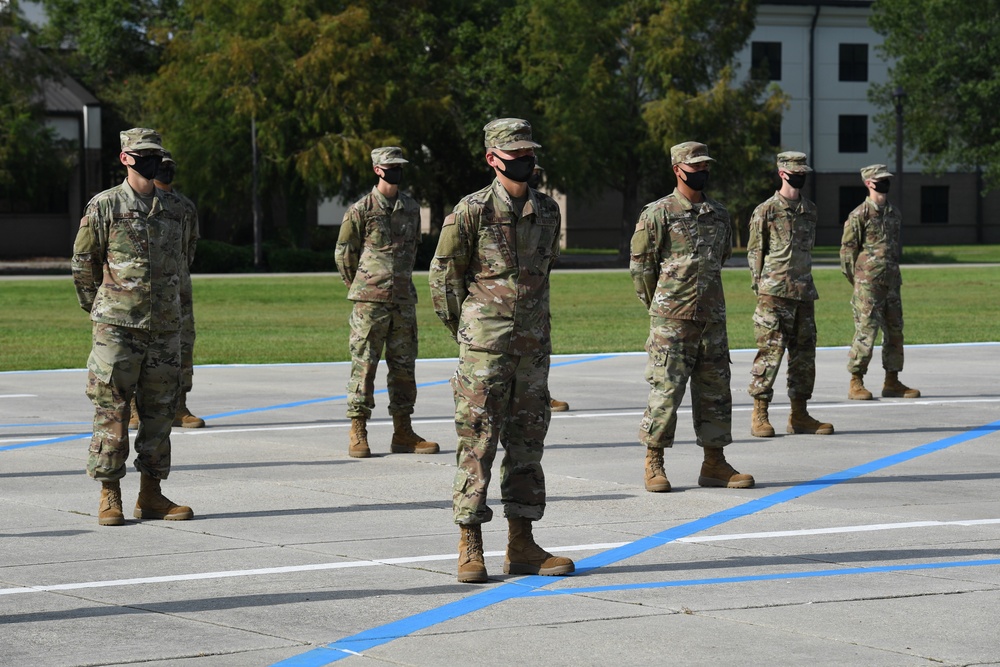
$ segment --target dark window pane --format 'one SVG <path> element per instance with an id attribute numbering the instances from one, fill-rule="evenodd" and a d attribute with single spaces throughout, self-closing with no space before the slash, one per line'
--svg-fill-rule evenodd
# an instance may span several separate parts
<path id="1" fill-rule="evenodd" d="M 863 82 L 868 81 L 868 44 L 840 44 L 839 49 L 840 53 L 839 68 L 839 81 Z"/>
<path id="2" fill-rule="evenodd" d="M 751 74 L 753 78 L 774 81 L 781 81 L 782 57 L 782 42 L 752 42 L 751 49 Z"/>
<path id="3" fill-rule="evenodd" d="M 921 186 L 921 223 L 938 224 L 944 224 L 948 223 L 949 195 L 949 186 Z"/>
<path id="4" fill-rule="evenodd" d="M 839 120 L 839 153 L 865 153 L 868 149 L 868 132 L 867 115 L 840 115 Z"/>
<path id="5" fill-rule="evenodd" d="M 863 203 L 868 194 L 868 189 L 862 185 L 856 186 L 841 186 L 839 190 L 839 212 L 841 222 L 845 222 L 853 210 L 858 206 Z"/>

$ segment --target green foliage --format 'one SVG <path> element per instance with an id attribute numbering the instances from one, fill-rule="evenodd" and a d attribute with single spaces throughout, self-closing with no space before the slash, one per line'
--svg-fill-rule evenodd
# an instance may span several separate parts
<path id="1" fill-rule="evenodd" d="M 883 145 L 894 146 L 895 120 L 893 91 L 900 86 L 905 93 L 904 103 L 905 121 L 904 139 L 908 153 L 920 160 L 927 171 L 939 173 L 949 168 L 971 170 L 980 165 L 984 170 L 984 180 L 988 186 L 1000 185 L 1000 127 L 996 122 L 996 110 L 1000 105 L 1000 79 L 997 75 L 997 64 L 1000 60 L 1000 16 L 995 0 L 877 0 L 872 7 L 871 26 L 886 38 L 880 49 L 884 57 L 896 60 L 890 70 L 888 83 L 871 87 L 869 99 L 883 110 L 877 118 Z"/>
<path id="2" fill-rule="evenodd" d="M 193 273 L 237 273 L 252 272 L 254 262 L 253 249 L 249 247 L 241 247 L 218 241 L 203 239 L 198 242 L 195 259 L 191 269 Z"/>

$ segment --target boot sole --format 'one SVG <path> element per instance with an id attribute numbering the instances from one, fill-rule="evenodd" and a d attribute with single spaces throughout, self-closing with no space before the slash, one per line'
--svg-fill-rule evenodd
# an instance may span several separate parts
<path id="1" fill-rule="evenodd" d="M 832 427 L 828 429 L 818 429 L 814 431 L 809 430 L 805 429 L 796 429 L 790 426 L 786 430 L 787 433 L 792 434 L 805 434 L 826 435 L 830 435 L 834 433 L 834 429 Z"/>
<path id="2" fill-rule="evenodd" d="M 480 573 L 473 573 L 459 574 L 456 580 L 460 583 L 486 583 L 488 580 L 488 575 L 486 570 L 484 570 Z"/>
<path id="3" fill-rule="evenodd" d="M 667 483 L 663 484 L 654 484 L 656 485 L 645 484 L 645 490 L 648 492 L 661 493 L 670 492 L 672 487 L 668 481 Z"/>
<path id="4" fill-rule="evenodd" d="M 367 451 L 359 452 L 349 451 L 349 456 L 353 458 L 369 458 L 371 455 L 370 450 L 365 450 Z"/>
<path id="5" fill-rule="evenodd" d="M 192 519 L 194 515 L 193 511 L 183 513 L 168 515 L 147 510 L 143 510 L 136 508 L 133 513 L 134 518 L 138 519 L 179 521 Z"/>
<path id="6" fill-rule="evenodd" d="M 415 449 L 399 445 L 390 445 L 390 453 L 401 454 L 435 454 L 440 452 L 440 448 L 438 446 L 423 448 L 417 448 Z"/>
<path id="7" fill-rule="evenodd" d="M 919 398 L 920 394 L 919 392 L 915 395 L 908 396 L 901 392 L 895 392 L 882 390 L 881 397 L 888 398 Z"/>
<path id="8" fill-rule="evenodd" d="M 771 437 L 775 437 L 776 434 L 774 430 L 766 431 L 757 431 L 751 430 L 751 435 L 754 437 L 764 438 Z"/>
<path id="9" fill-rule="evenodd" d="M 123 515 L 119 517 L 101 518 L 99 520 L 99 525 L 106 526 L 114 526 L 125 525 L 125 520 Z"/>
<path id="10" fill-rule="evenodd" d="M 532 564 L 522 563 L 515 563 L 505 562 L 503 568 L 504 574 L 519 575 L 530 575 L 553 576 L 568 574 L 575 572 L 575 565 L 571 564 L 567 565 L 547 568 L 541 568 Z"/>
<path id="11" fill-rule="evenodd" d="M 729 482 L 715 478 L 699 476 L 698 481 L 699 486 L 713 488 L 753 488 L 755 483 L 753 480 L 746 480 L 733 482 Z"/>

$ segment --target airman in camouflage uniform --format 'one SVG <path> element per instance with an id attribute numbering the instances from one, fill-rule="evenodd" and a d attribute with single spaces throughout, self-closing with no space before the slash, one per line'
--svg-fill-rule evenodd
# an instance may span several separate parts
<path id="1" fill-rule="evenodd" d="M 460 344 L 459 364 L 452 381 L 456 404 L 457 464 L 453 493 L 454 520 L 460 527 L 458 581 L 486 582 L 481 525 L 493 518 L 486 496 L 499 441 L 506 450 L 501 467 L 501 497 L 510 532 L 504 566 L 504 573 L 555 575 L 573 572 L 573 561 L 548 554 L 534 542 L 530 523 L 542 517 L 545 505 L 545 486 L 541 460 L 550 418 L 548 380 L 550 352 L 549 272 L 559 252 L 560 214 L 556 201 L 526 185 L 535 163 L 531 126 L 526 120 L 507 118 L 492 121 L 485 126 L 486 161 L 497 174 L 492 184 L 462 199 L 444 224 L 429 274 L 434 310 Z"/>
<path id="2" fill-rule="evenodd" d="M 751 286 L 758 299 L 753 319 L 758 351 L 753 364 L 749 393 L 755 399 L 751 422 L 751 435 L 758 437 L 771 437 L 776 434 L 768 419 L 768 405 L 773 397 L 773 388 L 784 352 L 788 350 L 787 380 L 791 409 L 787 433 L 833 434 L 833 425 L 814 420 L 807 412 L 806 403 L 812 396 L 815 380 L 815 354 L 817 338 L 814 303 L 818 296 L 811 273 L 811 253 L 815 242 L 817 211 L 815 204 L 802 196 L 800 191 L 811 168 L 807 165 L 805 153 L 790 151 L 777 155 L 777 170 L 782 183 L 780 190 L 756 208 L 751 218 L 747 254 L 752 279 Z"/>
<path id="3" fill-rule="evenodd" d="M 88 204 L 75 241 L 72 265 L 74 281 L 80 305 L 93 320 L 93 346 L 88 362 L 88 395 L 96 407 L 87 470 L 89 475 L 102 482 L 99 525 L 124 525 L 120 484 L 128 452 L 129 401 L 135 392 L 141 423 L 135 439 L 135 465 L 140 474 L 140 492 L 133 514 L 136 518 L 182 520 L 193 518 L 192 509 L 172 503 L 160 492 L 160 481 L 169 475 L 171 450 L 169 437 L 180 384 L 181 275 L 183 270 L 183 209 L 176 195 L 156 190 L 152 181 L 163 155 L 160 136 L 151 129 L 135 128 L 121 133 L 120 162 L 129 169 L 125 182 L 95 196 Z"/>
<path id="4" fill-rule="evenodd" d="M 173 425 L 185 428 L 200 428 L 205 426 L 205 421 L 191 413 L 186 404 L 186 397 L 193 387 L 193 349 L 196 335 L 193 311 L 193 295 L 190 268 L 194 261 L 197 243 L 200 237 L 200 232 L 197 209 L 193 202 L 175 189 L 172 185 L 176 170 L 176 164 L 170 152 L 165 150 L 162 162 L 154 178 L 154 185 L 160 190 L 173 193 L 178 199 L 184 211 L 183 219 L 184 223 L 183 239 L 184 261 L 180 263 L 181 273 L 181 390 L 175 415 Z M 130 428 L 138 428 L 139 418 L 134 395 L 131 404 L 131 413 Z"/>
<path id="5" fill-rule="evenodd" d="M 873 354 L 873 349 L 879 330 L 883 331 L 882 364 L 886 372 L 881 397 L 915 398 L 920 396 L 920 391 L 906 386 L 899 381 L 898 374 L 903 369 L 903 319 L 900 292 L 902 280 L 899 266 L 901 222 L 900 212 L 887 199 L 892 177 L 884 164 L 874 164 L 861 169 L 861 177 L 870 193 L 863 203 L 852 211 L 845 223 L 840 254 L 842 271 L 854 287 L 852 303 L 855 325 L 854 341 L 849 352 L 848 369 L 852 376 L 848 397 L 854 400 L 872 400 L 872 394 L 864 386 L 863 381 Z"/>
<path id="6" fill-rule="evenodd" d="M 645 376 L 651 387 L 647 409 L 640 424 L 639 441 L 646 446 L 645 490 L 665 493 L 671 488 L 663 467 L 663 450 L 674 445 L 676 414 L 687 384 L 691 380 L 694 423 L 698 445 L 704 448 L 704 460 L 698 482 L 701 486 L 739 488 L 753 487 L 753 476 L 738 473 L 726 462 L 722 448 L 731 442 L 731 374 L 721 267 L 731 255 L 731 222 L 725 207 L 703 194 L 712 160 L 704 143 L 686 142 L 671 147 L 671 158 L 678 185 L 671 194 L 643 208 L 631 242 L 630 272 L 639 298 L 648 309 L 651 323 L 646 348 L 649 355 Z"/>
<path id="7" fill-rule="evenodd" d="M 419 206 L 411 197 L 399 190 L 403 164 L 407 164 L 399 147 L 380 147 L 371 152 L 373 171 L 380 178 L 369 194 L 353 204 L 344 216 L 335 253 L 336 264 L 348 289 L 348 299 L 354 302 L 350 322 L 351 376 L 348 385 L 348 416 L 351 420 L 348 452 L 351 457 L 365 458 L 370 456 L 366 425 L 374 405 L 374 380 L 383 348 L 388 369 L 389 412 L 395 422 L 390 452 L 431 454 L 439 452 L 438 444 L 424 440 L 413 432 L 411 422 L 416 396 L 415 363 L 418 352 L 416 312 L 417 295 L 412 280 L 412 273 L 420 238 Z"/>

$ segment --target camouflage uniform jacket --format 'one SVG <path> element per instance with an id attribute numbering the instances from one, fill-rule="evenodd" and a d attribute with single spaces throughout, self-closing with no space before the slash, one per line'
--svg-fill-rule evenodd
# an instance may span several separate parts
<path id="1" fill-rule="evenodd" d="M 901 219 L 899 211 L 889 202 L 880 207 L 867 197 L 865 202 L 852 211 L 845 224 L 840 253 L 842 271 L 851 283 L 891 288 L 900 286 L 902 282 L 899 268 Z"/>
<path id="2" fill-rule="evenodd" d="M 196 205 L 189 198 L 174 189 L 170 191 L 179 200 L 183 213 L 183 248 L 184 260 L 181 264 L 181 294 L 190 298 L 192 291 L 190 268 L 194 261 L 197 243 L 200 238 L 200 229 Z"/>
<path id="3" fill-rule="evenodd" d="M 724 263 L 731 255 L 731 227 L 729 213 L 720 203 L 707 197 L 700 204 L 693 204 L 675 189 L 673 193 L 644 207 L 632 238 L 630 271 L 639 299 L 648 307 L 650 315 L 668 318 L 712 322 L 726 321 L 725 301 L 720 272 Z"/>
<path id="4" fill-rule="evenodd" d="M 772 197 L 756 207 L 750 221 L 747 255 L 752 277 L 752 286 L 754 293 L 802 301 L 812 301 L 818 298 L 811 271 L 811 255 L 815 242 L 817 218 L 817 209 L 814 203 L 803 197 L 796 202 L 791 201 L 776 192 Z"/>
<path id="5" fill-rule="evenodd" d="M 155 190 L 149 207 L 126 182 L 96 195 L 88 204 L 75 241 L 71 268 L 80 306 L 90 313 L 94 322 L 154 331 L 178 331 L 180 327 L 180 285 L 183 268 L 183 211 L 179 199 L 171 193 Z"/>
<path id="6" fill-rule="evenodd" d="M 519 219 L 509 194 L 496 178 L 491 185 L 462 199 L 443 228 L 430 272 L 430 288 L 435 311 L 459 342 L 477 348 L 518 355 L 551 351 L 549 311 L 549 272 L 558 255 L 561 219 L 558 205 L 551 197 L 531 189 Z"/>
<path id="7" fill-rule="evenodd" d="M 384 195 L 374 186 L 372 191 L 349 208 L 344 217 L 335 253 L 336 264 L 345 283 L 349 289 L 347 298 L 354 301 L 406 304 L 417 304 L 417 293 L 412 281 L 412 273 L 420 236 L 420 217 L 419 206 L 411 197 L 399 191 L 393 208 Z"/>

